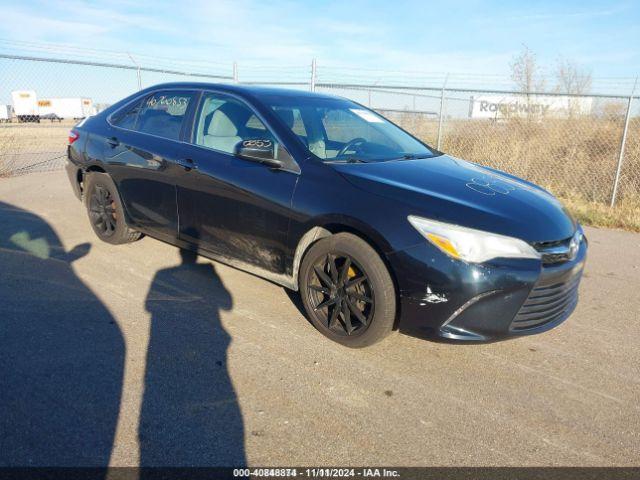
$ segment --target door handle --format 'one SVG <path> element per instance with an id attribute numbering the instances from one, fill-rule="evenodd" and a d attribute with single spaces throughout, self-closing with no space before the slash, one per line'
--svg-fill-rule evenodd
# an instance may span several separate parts
<path id="1" fill-rule="evenodd" d="M 197 169 L 197 166 L 193 160 L 189 158 L 185 158 L 187 159 L 180 159 L 176 160 L 176 164 L 182 167 L 187 171 L 189 171 L 193 169 Z"/>
<path id="2" fill-rule="evenodd" d="M 109 145 L 113 148 L 114 148 L 120 145 L 120 143 L 116 137 L 111 137 L 106 140 Z"/>

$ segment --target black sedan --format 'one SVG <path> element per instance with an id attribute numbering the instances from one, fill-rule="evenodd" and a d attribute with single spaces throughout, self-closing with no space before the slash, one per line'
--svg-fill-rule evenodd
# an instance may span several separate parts
<path id="1" fill-rule="evenodd" d="M 466 341 L 486 341 L 545 331 L 565 320 L 575 308 L 587 247 L 581 227 L 546 190 L 516 177 L 440 153 L 370 109 L 346 99 L 300 91 L 213 84 L 175 83 L 159 85 L 140 91 L 81 123 L 70 132 L 67 169 L 74 192 L 85 202 L 92 227 L 99 238 L 114 245 L 134 241 L 144 234 L 252 273 L 299 292 L 310 321 L 326 336 L 349 347 L 369 346 L 396 329 L 415 336 Z"/>

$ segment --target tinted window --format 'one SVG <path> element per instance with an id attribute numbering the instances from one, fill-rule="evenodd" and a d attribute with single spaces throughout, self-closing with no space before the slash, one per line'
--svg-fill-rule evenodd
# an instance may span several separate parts
<path id="1" fill-rule="evenodd" d="M 140 100 L 117 112 L 112 116 L 110 121 L 113 125 L 132 130 L 135 129 L 136 120 L 139 113 L 142 102 L 142 100 Z"/>
<path id="2" fill-rule="evenodd" d="M 302 117 L 301 112 L 299 108 L 276 107 L 272 107 L 274 111 L 287 126 L 307 145 L 307 134 Z"/>
<path id="3" fill-rule="evenodd" d="M 217 94 L 206 94 L 203 98 L 203 102 L 196 128 L 195 143 L 210 148 L 228 153 L 234 153 L 235 146 L 241 141 L 254 139 L 269 140 L 277 145 L 275 138 L 262 122 L 247 105 L 231 97 Z"/>
<path id="4" fill-rule="evenodd" d="M 175 140 L 179 139 L 182 124 L 189 104 L 193 96 L 193 92 L 183 92 L 170 91 L 166 92 L 158 92 L 150 95 L 143 100 L 135 129 L 138 131 L 166 138 Z"/>

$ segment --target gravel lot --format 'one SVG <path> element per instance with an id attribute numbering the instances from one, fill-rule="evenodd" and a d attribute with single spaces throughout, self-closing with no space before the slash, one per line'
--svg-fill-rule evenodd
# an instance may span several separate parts
<path id="1" fill-rule="evenodd" d="M 601 466 L 640 465 L 640 234 L 586 228 L 591 247 L 578 309 L 564 325 L 542 335 L 486 345 L 454 345 L 417 340 L 397 334 L 366 350 L 350 350 L 326 340 L 306 321 L 284 289 L 253 276 L 200 258 L 197 264 L 183 263 L 178 249 L 149 238 L 122 247 L 100 243 L 92 232 L 82 205 L 74 198 L 63 171 L 0 179 L 0 459 L 0 465 L 213 465 L 387 465 L 391 466 L 562 465 Z"/>

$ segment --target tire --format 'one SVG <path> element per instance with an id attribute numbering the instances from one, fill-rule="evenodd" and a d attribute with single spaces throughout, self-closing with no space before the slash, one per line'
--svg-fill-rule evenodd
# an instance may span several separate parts
<path id="1" fill-rule="evenodd" d="M 385 338 L 393 329 L 396 313 L 396 294 L 394 284 L 386 266 L 375 250 L 366 242 L 353 234 L 339 233 L 317 241 L 309 248 L 302 261 L 299 273 L 299 288 L 303 304 L 309 320 L 319 331 L 332 340 L 350 348 L 359 348 L 371 345 Z"/>
<path id="2" fill-rule="evenodd" d="M 88 172 L 85 177 L 84 198 L 91 226 L 100 240 L 112 244 L 123 244 L 138 240 L 142 234 L 128 227 L 125 220 L 122 203 L 115 184 L 107 173 Z"/>

